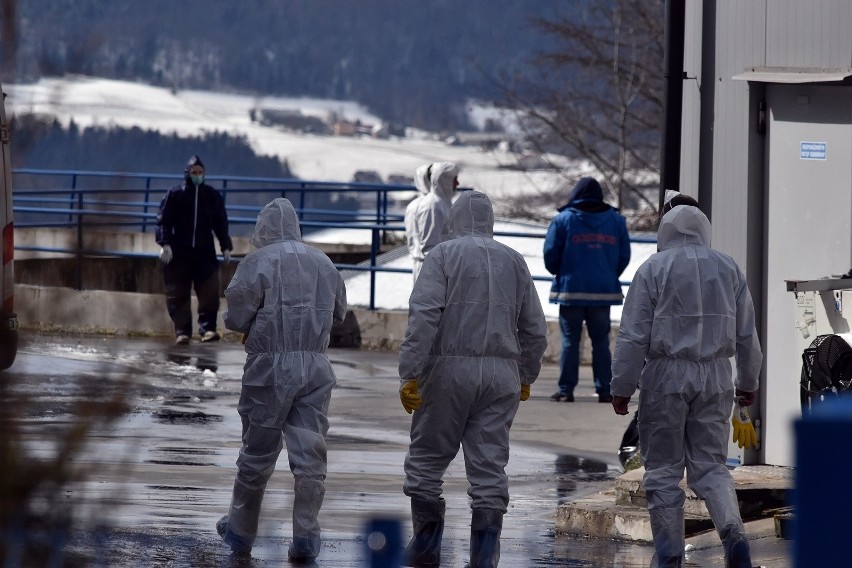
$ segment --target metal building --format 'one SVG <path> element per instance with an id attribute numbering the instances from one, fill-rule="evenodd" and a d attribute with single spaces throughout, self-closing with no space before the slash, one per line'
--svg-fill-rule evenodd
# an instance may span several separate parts
<path id="1" fill-rule="evenodd" d="M 847 273 L 852 265 L 852 21 L 851 0 L 707 0 L 686 1 L 680 183 L 681 191 L 698 198 L 713 222 L 713 247 L 731 254 L 746 271 L 756 306 L 765 358 L 759 401 L 754 413 L 760 419 L 762 444 L 759 453 L 744 455 L 745 463 L 794 464 L 792 420 L 800 415 L 799 380 L 801 360 L 793 294 L 786 289 L 785 280 L 810 280 Z"/>

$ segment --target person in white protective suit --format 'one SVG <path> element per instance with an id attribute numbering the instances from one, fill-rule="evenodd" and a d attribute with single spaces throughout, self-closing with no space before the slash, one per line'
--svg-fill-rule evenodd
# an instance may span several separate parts
<path id="1" fill-rule="evenodd" d="M 697 206 L 678 205 L 665 212 L 658 227 L 658 251 L 639 268 L 630 285 L 624 307 L 613 360 L 612 403 L 617 414 L 627 414 L 629 399 L 639 387 L 639 446 L 646 470 L 643 481 L 646 491 L 655 551 L 652 567 L 681 567 L 684 560 L 684 491 L 678 486 L 686 470 L 688 485 L 705 503 L 724 546 L 727 568 L 751 568 L 750 552 L 731 475 L 725 466 L 732 408 L 735 394 L 744 405 L 753 402 L 763 358 L 755 326 L 754 305 L 743 273 L 731 257 L 710 248 L 711 224 Z M 737 374 L 734 382 L 730 357 L 736 357 Z M 680 199 L 674 191 L 666 197 Z"/>
<path id="2" fill-rule="evenodd" d="M 238 409 L 242 422 L 242 446 L 237 462 L 238 469 L 229 511 L 217 524 L 217 532 L 236 554 L 249 554 L 255 539 L 264 491 L 285 441 L 291 471 L 295 479 L 292 511 L 293 538 L 288 555 L 292 562 L 309 561 L 318 555 L 320 547 L 320 528 L 317 517 L 324 498 L 327 458 L 325 437 L 329 427 L 327 412 L 336 378 L 326 352 L 333 322 L 343 321 L 346 311 L 346 296 L 344 283 L 336 268 L 324 253 L 302 242 L 297 215 L 289 200 L 277 197 L 259 213 L 251 243 L 257 248 L 242 260 L 225 292 L 228 308 L 223 318 L 227 328 L 244 334 L 246 360 Z"/>
<path id="3" fill-rule="evenodd" d="M 407 206 L 404 219 L 407 246 L 413 261 L 413 277 L 415 282 L 427 254 L 439 243 L 447 239 L 445 226 L 449 217 L 453 196 L 458 183 L 459 168 L 456 164 L 449 162 L 440 162 L 419 167 L 415 173 L 415 184 L 420 192 L 423 187 L 427 188 L 423 195 L 417 197 Z"/>
<path id="4" fill-rule="evenodd" d="M 404 224 L 406 236 L 406 243 L 409 253 L 413 260 L 413 277 L 415 282 L 424 256 L 421 249 L 421 243 L 415 232 L 415 220 L 416 214 L 421 202 L 429 192 L 431 183 L 431 169 L 434 164 L 430 163 L 419 166 L 415 171 L 414 180 L 415 187 L 419 194 L 407 205 L 404 217 Z"/>
<path id="5" fill-rule="evenodd" d="M 506 468 L 509 457 L 509 431 L 520 401 L 528 398 L 531 384 L 537 379 L 546 345 L 546 323 L 538 295 L 523 256 L 493 239 L 494 216 L 489 198 L 480 191 L 463 192 L 452 207 L 448 227 L 449 240 L 437 245 L 426 258 L 410 298 L 408 328 L 399 354 L 400 396 L 406 411 L 413 412 L 410 447 L 405 460 L 404 493 L 411 498 L 413 536 L 404 554 L 408 565 L 419 567 L 439 566 L 445 506 L 442 496 L 442 476 L 462 446 L 472 508 L 470 568 L 496 567 L 499 559 L 499 538 L 509 498 Z"/>

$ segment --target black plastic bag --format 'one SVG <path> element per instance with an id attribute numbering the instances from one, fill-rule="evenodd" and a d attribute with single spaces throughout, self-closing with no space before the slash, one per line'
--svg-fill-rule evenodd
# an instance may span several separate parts
<path id="1" fill-rule="evenodd" d="M 639 439 L 638 416 L 638 410 L 634 412 L 633 417 L 623 435 L 618 454 L 620 462 L 626 471 L 638 468 L 641 464 L 641 457 L 639 453 Z"/>

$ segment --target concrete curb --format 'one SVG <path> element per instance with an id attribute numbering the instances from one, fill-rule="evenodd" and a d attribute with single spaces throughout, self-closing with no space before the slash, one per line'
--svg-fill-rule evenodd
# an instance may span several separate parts
<path id="1" fill-rule="evenodd" d="M 15 303 L 20 325 L 26 329 L 41 329 L 62 332 L 118 335 L 173 336 L 173 324 L 167 315 L 164 295 L 94 290 L 79 291 L 68 288 L 16 284 L 15 289 Z M 404 311 L 385 311 L 354 307 L 350 309 L 357 320 L 361 335 L 361 348 L 382 351 L 397 351 L 405 336 L 408 314 Z M 544 363 L 558 363 L 561 349 L 561 334 L 558 321 L 548 321 L 548 346 L 543 358 Z M 581 365 L 591 365 L 591 346 L 584 331 L 581 341 Z M 238 336 L 225 330 L 222 313 L 227 310 L 227 301 L 222 297 L 218 325 L 223 337 Z M 615 324 L 610 335 L 611 350 L 613 350 L 618 328 Z M 192 296 L 192 312 L 197 315 L 197 300 Z"/>
<path id="2" fill-rule="evenodd" d="M 646 495 L 642 483 L 644 467 L 624 473 L 616 479 L 614 488 L 600 493 L 560 505 L 557 510 L 555 526 L 557 533 L 597 538 L 609 538 L 650 543 L 652 539 Z M 731 471 L 740 504 L 740 510 L 745 520 L 785 505 L 793 485 L 793 469 L 771 466 L 740 466 Z M 685 532 L 688 537 L 713 529 L 713 524 L 705 504 L 682 480 L 680 485 L 686 493 L 685 512 Z"/>

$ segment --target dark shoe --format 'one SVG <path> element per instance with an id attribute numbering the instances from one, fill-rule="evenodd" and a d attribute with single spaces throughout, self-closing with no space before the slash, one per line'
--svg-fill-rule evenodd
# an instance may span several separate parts
<path id="1" fill-rule="evenodd" d="M 190 337 L 187 335 L 182 334 L 177 336 L 175 341 L 175 345 L 188 345 L 190 342 Z"/>
<path id="2" fill-rule="evenodd" d="M 598 402 L 601 403 L 610 403 L 614 400 L 613 399 L 612 395 L 606 394 L 599 394 L 598 397 Z"/>
<path id="3" fill-rule="evenodd" d="M 725 555 L 726 559 L 725 564 L 725 568 L 752 568 L 749 543 L 745 537 L 742 537 L 732 543 L 723 541 L 723 546 L 725 550 Z"/>
<path id="4" fill-rule="evenodd" d="M 658 562 L 654 565 L 652 560 L 652 566 L 656 566 L 659 568 L 682 568 L 684 565 L 684 558 L 682 555 L 678 556 L 673 556 L 660 558 L 655 555 L 654 558 Z"/>
<path id="5" fill-rule="evenodd" d="M 570 394 L 563 393 L 558 391 L 549 398 L 553 401 L 558 402 L 562 401 L 567 402 L 574 402 L 574 397 L 572 393 Z"/>
<path id="6" fill-rule="evenodd" d="M 202 335 L 201 340 L 203 342 L 219 341 L 221 336 L 215 331 L 207 331 Z"/>

